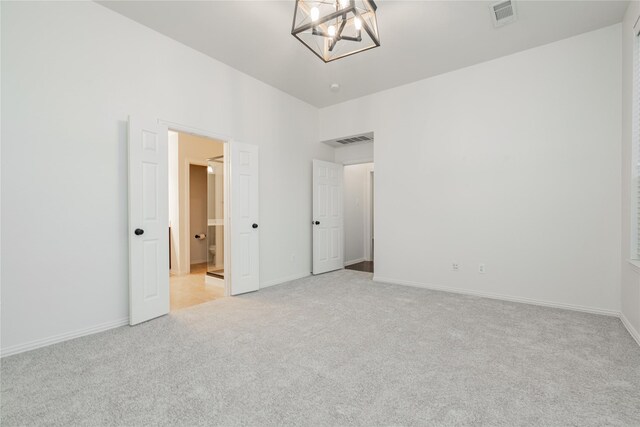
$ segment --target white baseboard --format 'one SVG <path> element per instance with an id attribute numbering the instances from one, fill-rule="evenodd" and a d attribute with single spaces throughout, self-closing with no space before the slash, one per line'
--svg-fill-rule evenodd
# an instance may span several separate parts
<path id="1" fill-rule="evenodd" d="M 489 293 L 479 291 L 441 286 L 430 285 L 422 283 L 395 279 L 373 275 L 373 281 L 421 288 L 440 291 L 469 295 L 487 298 L 528 304 L 576 311 L 616 317 L 620 316 L 620 311 L 562 303 L 553 302 L 522 297 L 517 297 L 500 294 Z"/>
<path id="2" fill-rule="evenodd" d="M 285 283 L 295 280 L 310 276 L 311 274 L 307 272 L 303 273 L 300 273 L 286 277 L 264 282 L 260 284 L 260 289 Z"/>
<path id="3" fill-rule="evenodd" d="M 366 261 L 366 259 L 364 258 L 359 258 L 359 259 L 347 261 L 344 262 L 344 265 L 345 267 L 348 266 L 362 262 Z"/>
<path id="4" fill-rule="evenodd" d="M 42 339 L 36 340 L 26 343 L 7 347 L 3 347 L 0 351 L 0 357 L 4 357 L 28 351 L 73 339 L 101 332 L 129 324 L 129 317 L 97 325 L 90 327 L 81 329 L 74 331 L 61 334 Z"/>
<path id="5" fill-rule="evenodd" d="M 627 330 L 634 339 L 639 346 L 640 346 L 640 334 L 633 326 L 629 321 L 624 314 L 620 313 L 620 319 Z"/>

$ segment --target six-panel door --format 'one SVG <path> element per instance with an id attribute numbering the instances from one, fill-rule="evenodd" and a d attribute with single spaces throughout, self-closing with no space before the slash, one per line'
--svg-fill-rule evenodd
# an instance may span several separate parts
<path id="1" fill-rule="evenodd" d="M 343 165 L 319 160 L 313 160 L 313 216 L 312 220 L 313 234 L 313 275 L 343 268 L 344 260 L 343 225 L 344 221 L 343 214 Z"/>
<path id="2" fill-rule="evenodd" d="M 144 120 L 137 118 L 130 118 L 129 125 L 129 258 L 130 324 L 134 325 L 168 313 L 170 308 L 169 292 L 168 213 L 168 127 L 158 124 L 158 120 Z"/>
<path id="3" fill-rule="evenodd" d="M 258 156 L 258 146 L 232 141 L 230 147 L 230 158 L 231 178 L 230 182 L 231 194 L 230 218 L 231 236 L 231 296 L 259 290 L 259 230 Z"/>

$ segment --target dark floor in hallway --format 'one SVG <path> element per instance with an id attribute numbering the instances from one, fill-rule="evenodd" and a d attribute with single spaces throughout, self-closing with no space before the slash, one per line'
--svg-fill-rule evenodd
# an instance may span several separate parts
<path id="1" fill-rule="evenodd" d="M 373 261 L 364 261 L 358 263 L 347 266 L 344 268 L 351 270 L 366 272 L 373 273 L 374 271 L 374 265 Z"/>

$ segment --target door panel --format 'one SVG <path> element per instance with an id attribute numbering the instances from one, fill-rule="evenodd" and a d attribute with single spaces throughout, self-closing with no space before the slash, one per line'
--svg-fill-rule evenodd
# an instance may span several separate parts
<path id="1" fill-rule="evenodd" d="M 168 313 L 169 309 L 169 270 L 168 233 L 168 129 L 154 120 L 145 120 L 131 117 L 129 123 L 129 225 L 128 229 L 129 239 L 129 282 L 130 304 L 130 324 L 134 325 Z"/>
<path id="2" fill-rule="evenodd" d="M 343 240 L 344 232 L 343 225 L 344 221 L 343 214 L 343 165 L 313 159 L 313 217 L 312 221 L 313 233 L 313 275 L 343 268 L 344 264 L 344 244 Z"/>
<path id="3" fill-rule="evenodd" d="M 230 146 L 230 158 L 231 178 L 230 182 L 231 194 L 230 200 L 231 254 L 231 296 L 259 290 L 259 222 L 258 163 L 259 159 L 257 146 L 233 141 Z"/>

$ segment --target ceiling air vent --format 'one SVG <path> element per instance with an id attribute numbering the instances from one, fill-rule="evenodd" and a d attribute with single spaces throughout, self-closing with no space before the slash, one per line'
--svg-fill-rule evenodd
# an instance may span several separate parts
<path id="1" fill-rule="evenodd" d="M 359 136 L 336 140 L 337 143 L 344 145 L 353 143 L 358 142 L 370 141 L 373 139 L 367 136 L 363 135 Z"/>
<path id="2" fill-rule="evenodd" d="M 500 27 L 516 20 L 516 15 L 515 4 L 510 0 L 499 2 L 490 6 L 491 15 L 495 27 Z"/>
<path id="3" fill-rule="evenodd" d="M 336 147 L 343 147 L 348 145 L 369 144 L 374 142 L 374 132 L 368 132 L 355 135 L 345 136 L 329 140 L 323 141 L 322 142 L 331 146 Z"/>

